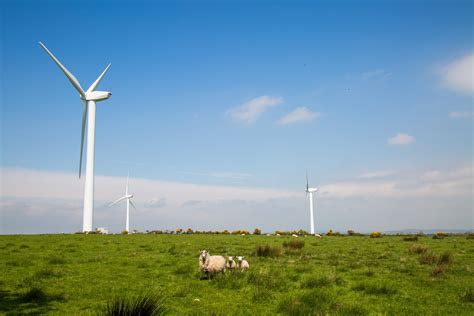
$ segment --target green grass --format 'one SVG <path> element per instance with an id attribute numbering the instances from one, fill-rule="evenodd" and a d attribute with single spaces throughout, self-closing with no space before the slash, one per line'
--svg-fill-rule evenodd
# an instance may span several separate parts
<path id="1" fill-rule="evenodd" d="M 366 236 L 326 237 L 301 237 L 296 241 L 291 237 L 190 234 L 186 235 L 76 235 L 0 236 L 0 314 L 14 315 L 23 314 L 110 314 L 139 310 L 156 314 L 231 315 L 381 315 L 474 315 L 474 240 L 461 236 L 450 236 L 439 240 L 427 236 L 417 236 L 417 240 L 404 240 L 404 236 L 385 236 L 381 238 L 370 238 Z M 198 267 L 198 256 L 201 249 L 207 249 L 213 254 L 245 256 L 250 264 L 249 272 L 229 271 L 210 280 L 202 280 Z"/>

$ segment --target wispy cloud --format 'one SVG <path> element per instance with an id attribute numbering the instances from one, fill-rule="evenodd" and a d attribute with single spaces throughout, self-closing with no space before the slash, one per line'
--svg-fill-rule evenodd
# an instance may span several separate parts
<path id="1" fill-rule="evenodd" d="M 473 113 L 469 111 L 454 111 L 456 112 L 451 112 L 449 113 L 449 117 L 454 119 L 471 118 L 473 117 Z"/>
<path id="2" fill-rule="evenodd" d="M 398 146 L 403 146 L 408 145 L 415 142 L 415 137 L 412 136 L 407 134 L 402 133 L 398 133 L 398 134 L 388 139 L 388 143 L 389 145 Z"/>
<path id="3" fill-rule="evenodd" d="M 444 66 L 440 69 L 441 78 L 443 85 L 452 90 L 460 92 L 465 92 L 470 93 L 474 92 L 474 53 L 471 53 L 460 58 Z"/>
<path id="4" fill-rule="evenodd" d="M 375 172 L 371 172 L 365 173 L 363 174 L 358 177 L 360 179 L 373 179 L 384 178 L 395 174 L 397 172 L 393 171 L 373 171 Z"/>
<path id="5" fill-rule="evenodd" d="M 472 218 L 472 164 L 448 170 L 440 169 L 428 171 L 399 172 L 388 178 L 388 171 L 368 172 L 364 177 L 350 180 L 324 183 L 319 186 L 320 190 L 316 197 L 318 201 L 319 229 L 354 226 L 353 228 L 364 227 L 369 230 L 382 225 L 388 228 L 404 227 L 408 220 L 411 225 L 435 226 L 444 225 L 452 218 L 452 227 L 466 227 Z M 304 228 L 307 224 L 307 203 L 301 190 L 290 191 L 262 188 L 203 185 L 137 178 L 130 178 L 136 205 L 145 205 L 146 210 L 141 208 L 131 215 L 131 226 L 140 230 L 151 229 L 163 229 L 191 227 L 195 229 L 249 229 L 260 227 L 266 230 Z M 81 230 L 82 215 L 83 181 L 78 181 L 75 173 L 53 172 L 22 169 L 0 168 L 2 179 L 2 189 L 0 193 L 0 208 L 1 212 L 0 233 L 22 233 L 69 232 Z M 95 180 L 96 209 L 93 216 L 96 226 L 105 226 L 116 232 L 123 229 L 125 215 L 107 207 L 108 203 L 116 198 L 117 193 L 123 190 L 124 177 L 111 177 L 96 175 Z M 422 216 L 422 223 L 418 217 L 428 211 L 432 217 Z M 393 222 L 402 217 L 398 225 Z"/>
<path id="6" fill-rule="evenodd" d="M 388 72 L 383 69 L 377 69 L 375 70 L 369 71 L 361 73 L 361 75 L 360 75 L 363 80 L 378 79 L 387 79 L 391 77 L 392 76 L 392 72 Z"/>
<path id="7" fill-rule="evenodd" d="M 283 103 L 283 98 L 279 97 L 275 97 L 269 96 L 264 95 L 253 99 L 239 106 L 240 107 L 233 108 L 227 111 L 227 114 L 231 116 L 234 120 L 243 122 L 248 124 L 253 123 L 266 111 L 270 108 L 278 105 Z"/>
<path id="8" fill-rule="evenodd" d="M 188 171 L 184 171 L 180 173 L 191 175 L 209 177 L 224 179 L 237 180 L 245 180 L 253 177 L 253 175 L 249 173 L 233 172 L 200 172 Z"/>
<path id="9" fill-rule="evenodd" d="M 311 121 L 319 117 L 321 113 L 315 112 L 314 112 L 305 107 L 299 107 L 287 114 L 278 121 L 279 124 L 284 125 L 292 124 L 302 122 L 306 122 Z"/>
<path id="10" fill-rule="evenodd" d="M 148 208 L 161 208 L 166 206 L 166 200 L 165 198 L 161 198 L 155 197 L 144 203 L 144 206 Z"/>
<path id="11" fill-rule="evenodd" d="M 404 197 L 408 198 L 445 197 L 470 197 L 472 192 L 473 178 L 472 179 L 473 168 L 472 164 L 449 170 L 433 170 L 426 172 L 411 172 L 388 179 L 381 177 L 365 177 L 358 180 L 336 182 L 320 186 L 320 191 L 324 193 L 326 197 L 337 198 L 360 197 L 387 198 L 399 198 Z M 375 172 L 370 175 L 385 174 L 388 172 Z"/>

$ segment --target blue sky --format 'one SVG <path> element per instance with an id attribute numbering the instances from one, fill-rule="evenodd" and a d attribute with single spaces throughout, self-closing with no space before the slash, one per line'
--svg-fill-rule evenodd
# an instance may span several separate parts
<path id="1" fill-rule="evenodd" d="M 466 87 L 466 73 L 472 65 L 472 2 L 451 1 L 319 2 L 262 1 L 256 2 L 114 2 L 7 1 L 1 3 L 2 143 L 1 170 L 25 169 L 46 172 L 77 173 L 79 157 L 81 105 L 75 90 L 38 45 L 41 40 L 87 88 L 110 61 L 112 66 L 99 87 L 114 92 L 109 100 L 98 104 L 96 140 L 96 176 L 123 177 L 129 170 L 135 178 L 220 187 L 265 189 L 298 192 L 304 188 L 304 174 L 307 169 L 314 185 L 327 186 L 331 184 L 390 175 L 400 187 L 418 181 L 430 171 L 446 175 L 468 168 L 468 180 L 463 189 L 472 191 L 472 70 Z M 460 218 L 466 219 L 451 227 L 472 228 L 472 198 L 464 197 Z M 333 227 L 342 221 L 329 216 L 332 209 L 350 209 L 354 202 L 338 201 L 337 206 L 327 206 L 327 226 Z M 460 199 L 447 195 L 444 208 L 451 210 Z M 26 197 L 10 191 L 1 195 L 3 199 Z M 396 228 L 407 228 L 420 223 L 400 223 Z M 407 201 L 409 207 L 420 209 L 419 204 Z M 9 186 L 8 177 L 3 177 L 3 186 Z M 144 197 L 143 203 L 160 196 Z M 261 109 L 260 116 L 251 111 L 257 108 Z M 235 114 L 243 112 L 250 121 Z M 355 204 L 364 210 L 363 200 Z M 430 210 L 429 201 L 420 204 Z M 430 225 L 444 225 L 440 219 Z M 32 189 L 31 198 L 39 197 Z M 170 206 L 169 212 L 180 211 Z M 306 225 L 304 220 L 293 225 Z"/>

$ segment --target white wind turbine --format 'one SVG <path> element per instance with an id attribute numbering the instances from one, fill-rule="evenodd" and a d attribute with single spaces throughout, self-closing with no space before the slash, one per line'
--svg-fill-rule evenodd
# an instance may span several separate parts
<path id="1" fill-rule="evenodd" d="M 308 176 L 306 172 L 306 179 L 307 181 L 306 190 L 305 190 L 308 195 L 309 192 L 310 206 L 310 229 L 311 229 L 310 233 L 314 235 L 315 234 L 314 229 L 314 224 L 313 205 L 313 193 L 318 191 L 318 188 L 311 188 L 309 187 Z"/>
<path id="2" fill-rule="evenodd" d="M 108 99 L 112 93 L 104 91 L 94 91 L 111 65 L 110 63 L 92 85 L 85 92 L 82 88 L 79 82 L 72 73 L 70 73 L 50 51 L 46 47 L 43 43 L 39 42 L 40 45 L 63 72 L 74 87 L 79 93 L 83 104 L 82 127 L 79 172 L 79 179 L 81 176 L 82 162 L 82 158 L 86 120 L 86 115 L 88 118 L 87 143 L 86 178 L 85 183 L 83 218 L 83 232 L 92 231 L 93 223 L 94 191 L 94 153 L 95 131 L 95 124 L 96 102 L 102 101 Z"/>
<path id="3" fill-rule="evenodd" d="M 129 227 L 129 210 L 130 204 L 136 211 L 136 208 L 132 201 L 131 200 L 133 197 L 133 195 L 129 194 L 128 189 L 129 180 L 129 176 L 127 176 L 127 182 L 126 186 L 125 195 L 115 201 L 109 205 L 109 207 L 114 205 L 122 201 L 122 200 L 126 200 L 126 226 L 125 230 L 128 232 L 130 232 Z"/>

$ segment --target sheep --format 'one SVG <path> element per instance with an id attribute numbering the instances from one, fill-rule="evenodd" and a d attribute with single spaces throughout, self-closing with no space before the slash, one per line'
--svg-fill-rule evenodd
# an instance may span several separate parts
<path id="1" fill-rule="evenodd" d="M 199 261 L 200 271 L 204 273 L 208 278 L 212 277 L 215 274 L 220 272 L 224 273 L 226 268 L 226 261 L 224 257 L 222 256 L 211 256 L 207 250 L 204 250 L 200 251 Z"/>
<path id="2" fill-rule="evenodd" d="M 236 262 L 234 261 L 233 256 L 230 256 L 229 255 L 228 260 L 226 264 L 226 268 L 232 270 L 236 268 Z"/>
<path id="3" fill-rule="evenodd" d="M 237 262 L 237 267 L 241 269 L 241 271 L 245 272 L 246 271 L 249 269 L 249 264 L 246 260 L 245 261 L 243 256 L 237 256 L 238 261 Z"/>
<path id="4" fill-rule="evenodd" d="M 292 237 L 298 238 L 299 236 L 295 234 L 292 234 Z"/>
<path id="5" fill-rule="evenodd" d="M 316 233 L 314 236 L 320 238 L 321 238 L 321 235 Z"/>

